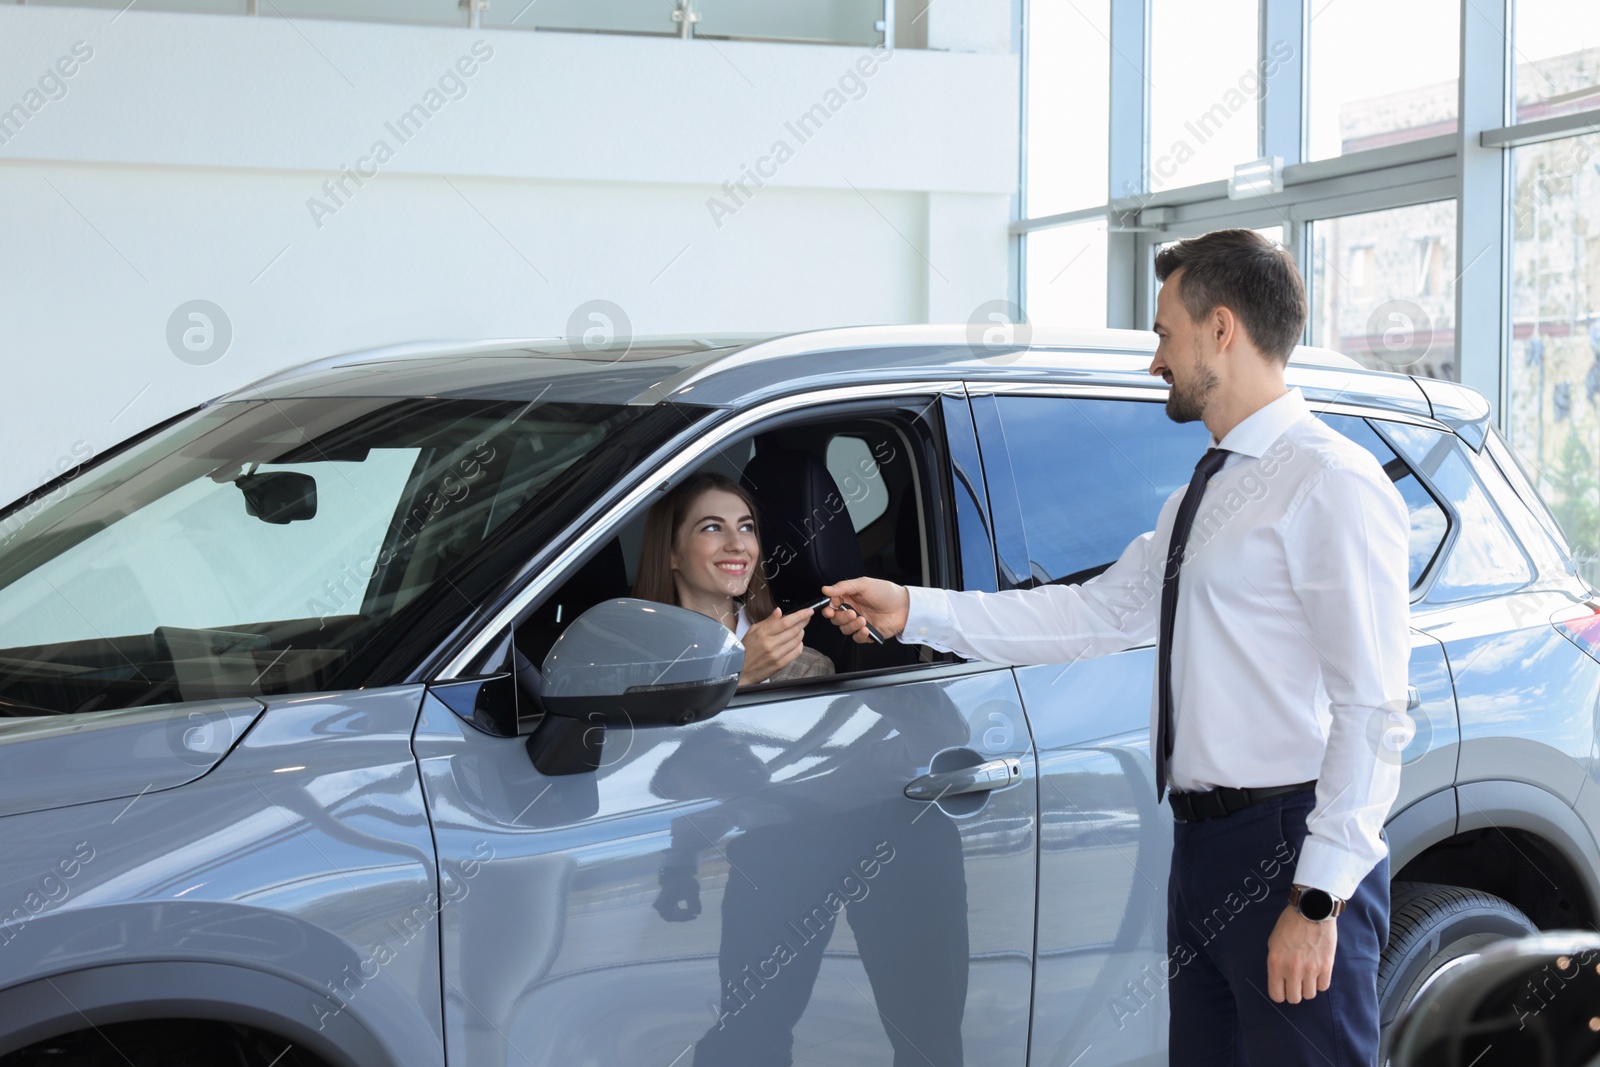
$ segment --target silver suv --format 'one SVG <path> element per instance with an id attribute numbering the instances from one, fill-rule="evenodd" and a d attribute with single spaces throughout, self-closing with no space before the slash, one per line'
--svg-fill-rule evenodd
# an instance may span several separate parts
<path id="1" fill-rule="evenodd" d="M 1167 1032 L 1164 905 L 1171 816 L 1156 800 L 1146 731 L 1154 647 L 1068 664 L 1002 668 L 909 643 L 855 645 L 818 616 L 804 635 L 835 673 L 736 688 L 745 650 L 727 626 L 696 611 L 634 597 L 646 511 L 667 489 L 708 468 L 740 480 L 757 502 L 763 573 L 785 611 L 847 576 L 982 591 L 1089 580 L 1146 528 L 1208 443 L 1203 425 L 1169 420 L 1148 333 L 1036 331 L 1029 344 L 979 344 L 961 327 L 879 327 L 760 339 L 638 339 L 608 348 L 530 341 L 389 350 L 334 359 L 268 378 L 157 426 L 0 512 L 0 1065 L 340 1065 L 961 1064 L 1056 1067 L 1164 1063 Z M 1323 419 L 1377 456 L 1411 508 L 1413 741 L 1399 749 L 1375 722 L 1374 747 L 1404 767 L 1389 825 L 1393 925 L 1380 979 L 1384 1024 L 1436 974 L 1491 941 L 1552 927 L 1592 927 L 1600 910 L 1600 783 L 1596 783 L 1600 602 L 1574 572 L 1565 540 L 1470 390 L 1298 349 L 1287 374 Z"/>

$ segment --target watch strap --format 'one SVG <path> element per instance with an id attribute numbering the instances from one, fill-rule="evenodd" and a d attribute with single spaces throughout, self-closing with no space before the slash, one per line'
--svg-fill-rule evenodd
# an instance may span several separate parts
<path id="1" fill-rule="evenodd" d="M 1304 917 L 1304 914 L 1300 907 L 1301 894 L 1303 890 L 1315 888 L 1298 884 L 1292 884 L 1289 891 L 1288 904 Z M 1328 895 L 1332 903 L 1332 911 L 1325 919 L 1317 920 L 1307 920 L 1323 922 L 1331 921 L 1341 914 L 1345 907 L 1346 901 L 1329 893 Z"/>

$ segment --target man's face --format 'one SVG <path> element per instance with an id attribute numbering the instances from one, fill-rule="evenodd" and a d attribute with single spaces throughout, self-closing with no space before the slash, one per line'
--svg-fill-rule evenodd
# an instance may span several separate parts
<path id="1" fill-rule="evenodd" d="M 1199 324 L 1195 323 L 1179 298 L 1179 288 L 1183 272 L 1182 268 L 1167 277 L 1158 294 L 1154 331 L 1158 337 L 1158 346 L 1149 369 L 1151 374 L 1162 377 L 1171 386 L 1166 408 L 1169 418 L 1180 423 L 1202 419 L 1210 397 L 1220 383 L 1214 369 L 1213 354 L 1206 345 L 1208 339 Z"/>

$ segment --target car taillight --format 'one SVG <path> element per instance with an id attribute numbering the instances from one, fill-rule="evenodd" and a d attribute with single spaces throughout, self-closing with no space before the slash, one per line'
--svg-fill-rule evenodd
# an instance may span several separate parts
<path id="1" fill-rule="evenodd" d="M 1586 610 L 1567 618 L 1552 620 L 1557 630 L 1584 650 L 1590 657 L 1600 661 L 1600 605 L 1588 600 L 1585 604 Z"/>

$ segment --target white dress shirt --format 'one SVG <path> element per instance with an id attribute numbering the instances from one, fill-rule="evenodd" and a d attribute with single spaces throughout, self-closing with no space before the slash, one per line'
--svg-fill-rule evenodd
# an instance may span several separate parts
<path id="1" fill-rule="evenodd" d="M 1373 455 L 1314 417 L 1295 388 L 1241 420 L 1217 445 L 1231 452 L 1204 491 L 1181 566 L 1172 651 L 1173 751 L 1168 770 L 1171 787 L 1179 790 L 1284 785 L 1319 779 L 1294 880 L 1347 899 L 1388 849 L 1378 834 L 1398 792 L 1400 767 L 1392 746 L 1415 729 L 1406 711 L 1409 650 L 1408 512 L 1402 497 Z M 987 662 L 1015 665 L 1070 662 L 1157 641 L 1163 568 L 1184 485 L 1167 498 L 1152 530 L 1134 539 L 1110 568 L 1080 585 L 1052 585 L 993 593 L 912 587 L 905 640 Z M 1150 737 L 1156 737 L 1159 704 L 1153 677 Z"/>

